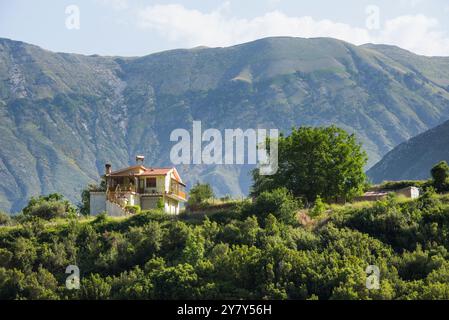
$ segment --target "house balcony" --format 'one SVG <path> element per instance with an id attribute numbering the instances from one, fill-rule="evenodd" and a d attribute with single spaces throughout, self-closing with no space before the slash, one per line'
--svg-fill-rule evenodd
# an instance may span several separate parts
<path id="1" fill-rule="evenodd" d="M 181 201 L 185 202 L 187 200 L 186 193 L 182 191 L 171 191 L 167 193 L 168 196 L 173 198 L 179 201 Z"/>
<path id="2" fill-rule="evenodd" d="M 134 203 L 136 198 L 143 196 L 151 196 L 160 197 L 165 195 L 175 200 L 184 202 L 187 200 L 187 196 L 185 192 L 181 190 L 171 190 L 167 192 L 161 188 L 147 188 L 143 189 L 136 189 L 124 191 L 107 191 L 107 199 L 112 202 L 123 204 L 124 203 Z"/>

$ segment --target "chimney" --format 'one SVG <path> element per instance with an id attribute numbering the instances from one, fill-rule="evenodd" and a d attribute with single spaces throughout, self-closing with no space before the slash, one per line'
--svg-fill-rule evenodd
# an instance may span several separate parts
<path id="1" fill-rule="evenodd" d="M 136 164 L 139 165 L 143 165 L 145 157 L 141 155 L 137 155 L 136 158 Z"/>
<path id="2" fill-rule="evenodd" d="M 105 164 L 105 174 L 107 175 L 111 174 L 112 170 L 111 169 L 111 164 Z"/>

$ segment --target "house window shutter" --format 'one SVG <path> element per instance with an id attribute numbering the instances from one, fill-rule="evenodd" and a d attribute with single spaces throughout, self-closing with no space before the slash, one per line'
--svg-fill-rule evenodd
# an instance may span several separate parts
<path id="1" fill-rule="evenodd" d="M 146 188 L 156 188 L 156 178 L 147 178 L 146 181 Z"/>

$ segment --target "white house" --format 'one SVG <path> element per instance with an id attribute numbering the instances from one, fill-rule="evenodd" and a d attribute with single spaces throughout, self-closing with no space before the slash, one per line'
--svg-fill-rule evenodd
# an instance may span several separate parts
<path id="1" fill-rule="evenodd" d="M 143 210 L 148 210 L 157 208 L 162 205 L 166 213 L 173 214 L 178 214 L 180 209 L 180 203 L 185 202 L 186 198 L 185 186 L 176 168 L 159 168 L 147 167 L 143 166 L 144 156 L 136 156 L 136 165 L 118 170 L 113 172 L 109 163 L 105 165 L 106 192 L 90 192 L 90 212 L 92 216 L 106 211 L 108 215 L 115 216 L 124 215 L 128 213 L 126 207 L 137 205 Z"/>

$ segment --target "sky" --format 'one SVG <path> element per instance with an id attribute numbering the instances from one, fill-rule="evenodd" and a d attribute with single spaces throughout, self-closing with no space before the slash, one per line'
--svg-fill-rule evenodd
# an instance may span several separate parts
<path id="1" fill-rule="evenodd" d="M 0 0 L 0 37 L 31 43 L 52 51 L 73 53 L 124 56 L 141 56 L 165 50 L 200 46 L 217 47 L 234 45 L 270 36 L 319 37 L 333 37 L 358 45 L 366 43 L 379 43 L 395 45 L 419 54 L 430 56 L 449 56 L 449 1 L 443 0 L 291 0 L 137 0 Z"/>

